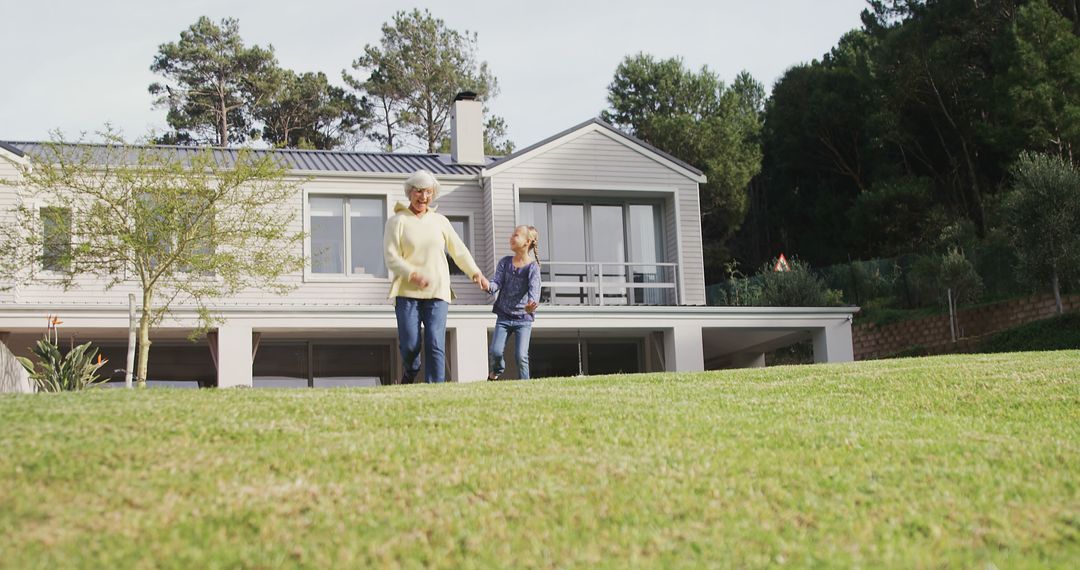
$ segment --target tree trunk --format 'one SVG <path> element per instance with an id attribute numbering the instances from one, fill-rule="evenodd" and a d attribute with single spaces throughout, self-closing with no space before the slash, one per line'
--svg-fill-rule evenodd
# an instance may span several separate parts
<path id="1" fill-rule="evenodd" d="M 1063 316 L 1063 308 L 1060 291 L 1058 271 L 1055 268 L 1053 273 L 1052 280 L 1053 291 L 1056 305 L 1056 312 L 1058 316 Z"/>
<path id="2" fill-rule="evenodd" d="M 131 389 L 135 365 L 135 352 L 137 344 L 136 339 L 137 328 L 136 323 L 135 296 L 133 292 L 128 294 L 129 314 L 129 331 L 127 352 L 125 364 L 125 387 Z"/>
<path id="3" fill-rule="evenodd" d="M 143 297 L 142 310 L 140 317 L 138 336 L 138 353 L 137 378 L 140 387 L 144 389 L 147 376 L 148 355 L 150 348 L 151 342 L 149 338 L 149 329 L 152 316 L 151 312 L 153 292 L 152 291 L 144 291 Z"/>
<path id="4" fill-rule="evenodd" d="M 394 140 L 393 127 L 391 119 L 389 114 L 387 114 L 385 123 L 387 136 L 386 141 L 386 152 L 394 152 Z"/>
<path id="5" fill-rule="evenodd" d="M 227 137 L 227 109 L 225 101 L 222 99 L 221 105 L 219 129 L 219 146 L 226 147 L 228 142 Z"/>
<path id="6" fill-rule="evenodd" d="M 940 110 L 955 134 L 960 143 L 963 156 L 970 180 L 968 191 L 962 187 L 958 190 L 964 197 L 964 207 L 970 219 L 975 223 L 979 237 L 985 236 L 986 230 L 982 206 L 981 191 L 978 179 L 977 170 L 965 137 L 965 134 L 951 114 L 947 105 L 937 86 L 929 67 L 924 60 L 924 67 L 931 87 Z M 970 194 L 974 207 L 968 207 L 966 194 Z M 946 141 L 939 133 L 942 145 L 948 153 Z M 952 163 L 956 164 L 955 159 L 951 159 Z M 964 184 L 961 178 L 960 185 Z"/>
<path id="7" fill-rule="evenodd" d="M 437 144 L 435 130 L 433 108 L 429 105 L 426 110 L 426 114 L 428 147 L 428 153 L 435 153 L 437 150 Z"/>
<path id="8" fill-rule="evenodd" d="M 960 133 L 961 145 L 970 178 L 970 188 L 973 205 L 973 209 L 970 213 L 974 219 L 978 237 L 984 237 L 986 233 L 986 229 L 985 219 L 982 202 L 981 189 L 978 180 L 978 175 L 977 170 L 967 144 Z"/>

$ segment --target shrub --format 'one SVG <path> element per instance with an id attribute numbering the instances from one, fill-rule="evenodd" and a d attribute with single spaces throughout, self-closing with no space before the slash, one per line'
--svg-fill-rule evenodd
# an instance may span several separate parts
<path id="1" fill-rule="evenodd" d="M 939 287 L 947 292 L 951 290 L 953 302 L 957 304 L 974 302 L 982 295 L 983 283 L 974 266 L 958 248 L 951 248 L 941 259 L 939 279 Z"/>
<path id="2" fill-rule="evenodd" d="M 941 271 L 940 257 L 936 255 L 924 255 L 916 258 L 907 274 L 907 292 L 909 293 L 911 302 L 914 307 L 926 307 L 946 304 L 939 286 Z"/>
<path id="3" fill-rule="evenodd" d="M 980 352 L 1008 352 L 1080 349 L 1080 314 L 1071 313 L 1060 316 L 1032 322 L 997 333 L 985 341 L 980 347 Z"/>
<path id="4" fill-rule="evenodd" d="M 919 343 L 886 356 L 885 358 L 907 358 L 928 356 L 929 352 L 927 348 Z"/>
<path id="5" fill-rule="evenodd" d="M 930 246 L 929 239 L 936 234 L 941 219 L 934 213 L 933 183 L 930 179 L 919 177 L 901 177 L 875 183 L 868 191 L 859 194 L 848 211 L 851 235 L 855 237 L 853 244 L 862 244 L 862 253 L 891 256 L 919 250 Z"/>
<path id="6" fill-rule="evenodd" d="M 1017 273 L 1016 269 L 1018 262 L 1016 251 L 1011 243 L 1008 235 L 999 230 L 992 230 L 984 239 L 969 250 L 971 260 L 975 267 L 976 271 L 983 281 L 985 295 L 994 298 L 1001 298 L 1027 292 L 1028 288 L 1022 286 L 1017 278 Z"/>
<path id="7" fill-rule="evenodd" d="M 952 246 L 944 255 L 929 255 L 921 256 L 914 261 L 908 273 L 906 286 L 913 305 L 917 307 L 946 306 L 950 288 L 954 301 L 959 304 L 973 302 L 979 299 L 983 290 L 983 283 L 973 264 L 967 259 L 962 250 Z"/>
<path id="8" fill-rule="evenodd" d="M 74 391 L 83 390 L 108 379 L 97 374 L 98 369 L 105 364 L 106 360 L 93 361 L 98 352 L 98 348 L 92 348 L 89 342 L 72 348 L 67 354 L 63 354 L 52 339 L 46 338 L 37 341 L 32 350 L 39 360 L 36 366 L 31 360 L 23 357 L 17 357 L 37 386 L 38 391 L 49 392 Z"/>
<path id="9" fill-rule="evenodd" d="M 848 303 L 862 306 L 890 304 L 895 282 L 899 273 L 894 260 L 887 259 L 883 260 L 855 261 L 844 264 L 834 265 L 819 271 L 825 281 L 827 287 L 839 290 L 843 293 L 843 299 Z"/>
<path id="10" fill-rule="evenodd" d="M 759 304 L 765 306 L 783 307 L 802 306 L 813 307 L 836 306 L 842 305 L 842 295 L 840 291 L 827 288 L 823 279 L 813 273 L 808 265 L 794 258 L 789 263 L 790 271 L 774 271 L 775 260 L 764 265 L 757 275 L 761 280 L 761 286 Z"/>
<path id="11" fill-rule="evenodd" d="M 738 269 L 738 262 L 733 260 L 725 264 L 725 271 L 728 276 L 727 281 L 708 287 L 709 305 L 732 306 L 753 306 L 759 304 L 761 286 L 759 276 L 747 276 Z"/>

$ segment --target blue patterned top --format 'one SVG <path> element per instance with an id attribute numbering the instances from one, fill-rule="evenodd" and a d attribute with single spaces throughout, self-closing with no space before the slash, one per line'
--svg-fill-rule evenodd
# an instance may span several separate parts
<path id="1" fill-rule="evenodd" d="M 521 321 L 534 321 L 534 315 L 526 312 L 524 307 L 530 301 L 539 302 L 541 277 L 539 265 L 534 261 L 520 268 L 513 267 L 513 256 L 505 256 L 498 262 L 494 276 L 489 280 L 490 286 L 489 293 L 498 295 L 493 306 L 493 312 L 500 317 L 508 320 Z"/>

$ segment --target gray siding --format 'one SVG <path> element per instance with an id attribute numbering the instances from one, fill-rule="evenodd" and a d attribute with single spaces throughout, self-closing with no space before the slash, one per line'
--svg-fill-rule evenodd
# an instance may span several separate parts
<path id="1" fill-rule="evenodd" d="M 582 193 L 593 196 L 620 197 L 633 196 L 637 191 L 650 192 L 664 191 L 671 197 L 665 204 L 664 212 L 667 261 L 680 262 L 684 292 L 679 303 L 690 305 L 705 305 L 704 278 L 699 207 L 697 183 L 679 172 L 597 131 L 591 131 L 546 151 L 523 157 L 492 177 L 492 210 L 494 243 L 498 244 L 510 235 L 516 223 L 514 191 L 515 184 L 520 191 L 541 194 L 547 191 L 554 193 L 572 191 L 576 186 Z M 681 245 L 682 260 L 676 253 L 679 241 Z"/>
<path id="2" fill-rule="evenodd" d="M 17 193 L 13 188 L 0 184 L 0 224 L 9 225 L 13 218 L 12 209 L 17 205 Z M 19 172 L 16 165 L 0 155 L 0 180 L 14 180 L 18 178 Z M 16 302 L 17 296 L 17 289 L 8 289 L 9 284 L 0 279 L 0 305 L 6 305 Z M 4 329 L 0 325 L 0 333 Z"/>
<path id="3" fill-rule="evenodd" d="M 389 279 L 376 277 L 331 278 L 297 273 L 283 279 L 295 289 L 281 296 L 255 289 L 245 291 L 227 299 L 219 300 L 213 304 L 222 307 L 247 306 L 264 306 L 268 307 L 388 305 Z M 58 310 L 64 306 L 126 306 L 128 292 L 139 293 L 138 285 L 133 279 L 105 292 L 99 279 L 88 277 L 79 280 L 79 286 L 58 296 L 59 289 L 44 283 L 35 283 L 21 286 L 9 292 L 0 292 L 0 302 L 6 303 L 56 306 Z M 291 229 L 303 232 L 306 209 L 303 189 L 309 194 L 349 196 L 372 196 L 384 199 L 389 217 L 396 201 L 404 201 L 402 181 L 393 178 L 373 179 L 322 177 L 305 182 L 302 191 L 297 192 L 289 205 L 298 212 Z M 490 243 L 481 230 L 486 215 L 482 200 L 482 191 L 475 181 L 444 181 L 437 203 L 440 212 L 450 215 L 469 215 L 472 221 L 472 248 L 482 269 L 490 264 Z M 457 297 L 456 303 L 485 304 L 489 302 L 487 294 L 463 277 L 453 286 Z M 17 198 L 11 187 L 0 187 L 0 206 L 6 216 Z M 0 159 L 0 174 L 13 170 L 7 161 Z M 188 304 L 178 303 L 177 308 Z"/>
<path id="4" fill-rule="evenodd" d="M 678 171 L 594 129 L 584 128 L 585 132 L 560 145 L 526 154 L 481 184 L 475 179 L 444 180 L 437 204 L 442 214 L 470 216 L 471 249 L 479 266 L 489 276 L 498 257 L 509 253 L 505 242 L 516 224 L 515 188 L 538 194 L 575 192 L 592 196 L 623 198 L 637 195 L 662 200 L 666 261 L 679 262 L 683 291 L 680 304 L 697 305 L 705 303 L 699 206 L 697 182 Z M 241 306 L 282 307 L 388 305 L 389 279 L 373 277 L 329 278 L 299 273 L 284 278 L 294 289 L 282 297 L 254 289 L 214 304 L 224 307 Z M 127 293 L 139 291 L 133 280 L 105 292 L 100 280 L 88 277 L 79 280 L 79 287 L 60 295 L 57 288 L 39 282 L 8 291 L 0 291 L 0 303 L 56 306 L 58 312 L 65 306 L 126 306 Z M 301 213 L 294 221 L 294 231 L 303 231 L 306 212 L 305 194 L 379 197 L 385 200 L 388 217 L 396 201 L 403 201 L 402 177 L 385 175 L 343 176 L 327 174 L 307 180 L 288 206 Z M 491 299 L 462 276 L 454 285 L 458 304 L 488 304 Z M 6 216 L 16 200 L 15 189 L 0 186 L 0 216 Z M 18 171 L 10 161 L 0 159 L 0 176 L 16 177 Z"/>
<path id="5" fill-rule="evenodd" d="M 483 262 L 477 256 L 477 261 L 481 269 L 489 276 L 493 273 L 496 259 L 493 211 L 494 193 L 492 180 L 486 177 L 483 182 L 482 197 L 482 213 L 476 234 L 478 241 L 476 249 L 482 250 Z M 478 256 L 481 252 L 475 252 Z"/>

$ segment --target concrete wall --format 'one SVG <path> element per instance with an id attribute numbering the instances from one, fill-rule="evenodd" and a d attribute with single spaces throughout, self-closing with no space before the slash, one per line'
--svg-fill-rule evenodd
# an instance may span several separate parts
<path id="1" fill-rule="evenodd" d="M 7 392 L 11 392 L 28 393 L 33 391 L 31 381 L 26 370 L 16 359 L 5 343 L 0 342 L 0 393 Z"/>

